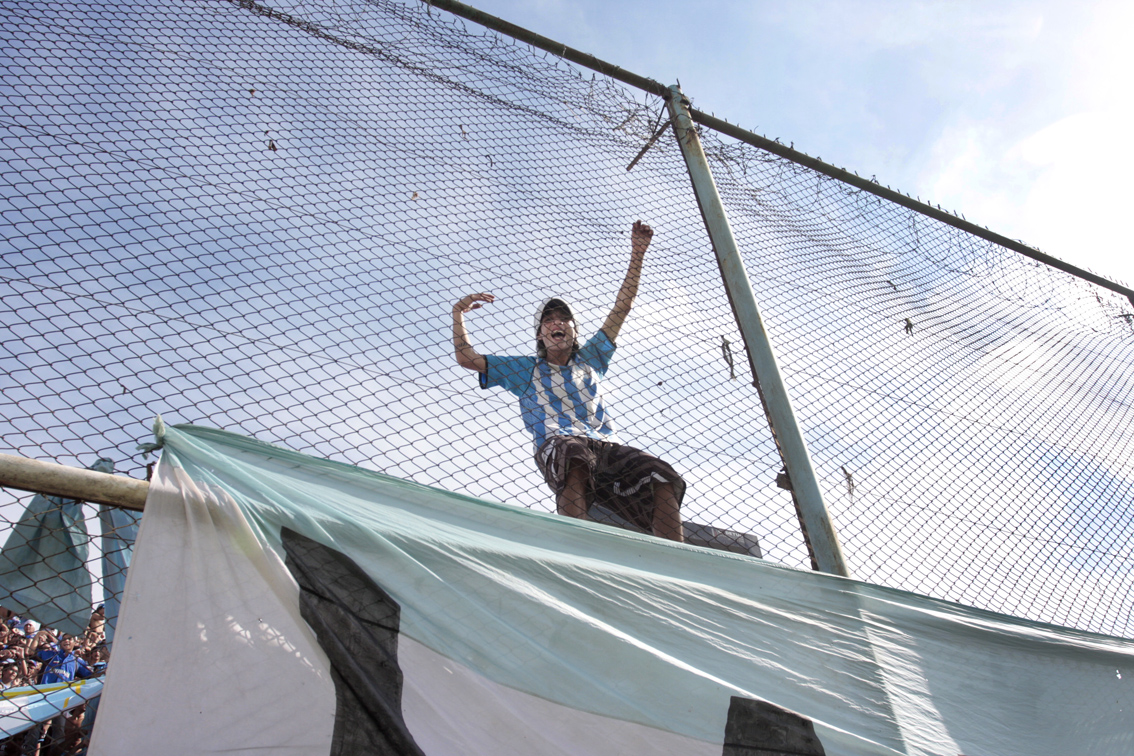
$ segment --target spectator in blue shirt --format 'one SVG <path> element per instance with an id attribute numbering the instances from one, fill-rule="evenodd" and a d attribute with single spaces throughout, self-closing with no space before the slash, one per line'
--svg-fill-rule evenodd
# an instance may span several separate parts
<path id="1" fill-rule="evenodd" d="M 73 635 L 64 635 L 60 641 L 58 649 L 48 648 L 38 651 L 37 658 L 44 663 L 44 668 L 41 683 L 46 684 L 73 681 L 76 677 L 85 678 L 94 676 L 94 672 L 90 668 L 85 661 L 74 654 L 74 649 L 78 641 Z"/>

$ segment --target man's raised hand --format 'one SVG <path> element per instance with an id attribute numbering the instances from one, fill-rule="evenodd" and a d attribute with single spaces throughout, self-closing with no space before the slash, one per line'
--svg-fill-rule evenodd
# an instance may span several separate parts
<path id="1" fill-rule="evenodd" d="M 632 253 L 636 256 L 643 256 L 652 239 L 653 231 L 651 227 L 639 220 L 633 223 L 631 236 L 632 248 Z"/>
<path id="2" fill-rule="evenodd" d="M 653 233 L 652 228 L 638 219 L 632 226 L 631 238 L 632 252 L 626 276 L 616 298 L 615 304 L 603 325 L 602 330 L 613 344 L 614 343 L 626 318 L 630 311 L 637 293 L 646 251 L 652 239 Z"/>
<path id="3" fill-rule="evenodd" d="M 485 357 L 477 352 L 470 343 L 463 315 L 472 310 L 480 308 L 486 303 L 495 302 L 495 296 L 487 293 L 475 293 L 461 298 L 453 307 L 453 341 L 455 358 L 460 366 L 483 373 L 487 371 L 487 363 Z"/>
<path id="4" fill-rule="evenodd" d="M 495 301 L 495 296 L 487 293 L 477 293 L 468 295 L 459 300 L 454 306 L 454 312 L 463 314 L 482 307 L 484 303 L 491 303 Z"/>

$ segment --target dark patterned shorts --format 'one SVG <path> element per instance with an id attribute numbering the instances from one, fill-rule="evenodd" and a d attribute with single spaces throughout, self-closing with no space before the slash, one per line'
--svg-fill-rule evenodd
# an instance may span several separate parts
<path id="1" fill-rule="evenodd" d="M 604 506 L 647 531 L 651 529 L 653 517 L 653 482 L 671 482 L 679 506 L 683 500 L 686 484 L 680 475 L 666 462 L 644 451 L 628 446 L 577 436 L 553 436 L 540 447 L 535 456 L 535 460 L 549 487 L 558 496 L 566 486 L 567 472 L 571 463 L 584 465 L 591 475 L 586 498 L 588 508 L 596 503 Z"/>

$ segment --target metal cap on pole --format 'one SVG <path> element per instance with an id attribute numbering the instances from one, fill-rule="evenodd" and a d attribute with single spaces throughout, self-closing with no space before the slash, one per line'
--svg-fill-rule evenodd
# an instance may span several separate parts
<path id="1" fill-rule="evenodd" d="M 849 575 L 836 532 L 819 488 L 803 436 L 799 427 L 738 248 L 689 111 L 689 104 L 677 85 L 670 87 L 667 101 L 675 132 L 709 236 L 715 251 L 726 287 L 777 442 L 780 449 L 815 563 L 820 571 L 845 576 Z"/>

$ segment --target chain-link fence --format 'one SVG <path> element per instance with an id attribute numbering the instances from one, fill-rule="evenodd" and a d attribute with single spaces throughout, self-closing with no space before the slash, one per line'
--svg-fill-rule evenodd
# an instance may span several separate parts
<path id="1" fill-rule="evenodd" d="M 94 506 L 73 500 L 34 494 L 6 504 L 0 565 L 0 754 L 76 754 L 86 752 L 103 679 L 110 657 L 113 635 L 140 515 L 117 507 Z M 91 468 L 103 473 L 113 472 L 112 461 L 100 458 Z"/>
<path id="2" fill-rule="evenodd" d="M 409 0 L 302 2 L 45 3 L 0 0 L 4 12 L 0 224 L 3 228 L 0 451 L 82 467 L 106 456 L 124 473 L 145 477 L 137 450 L 154 416 L 232 430 L 303 452 L 518 506 L 554 510 L 512 396 L 485 390 L 453 358 L 449 311 L 464 293 L 492 292 L 498 301 L 467 316 L 473 344 L 483 353 L 533 354 L 533 311 L 548 294 L 572 300 L 584 338 L 601 327 L 629 264 L 631 222 L 641 217 L 655 228 L 636 305 L 620 335 L 606 390 L 622 439 L 669 460 L 688 481 L 683 517 L 726 545 L 802 568 L 810 564 L 789 493 L 775 485 L 781 466 L 683 162 L 672 136 L 661 139 L 631 171 L 626 167 L 664 120 L 665 103 Z M 1130 635 L 1134 326 L 1131 304 L 1120 296 L 775 156 L 705 131 L 702 136 L 854 576 L 1020 616 L 1118 635 Z M 4 493 L 0 513 L 15 524 L 28 501 Z"/>

